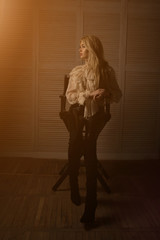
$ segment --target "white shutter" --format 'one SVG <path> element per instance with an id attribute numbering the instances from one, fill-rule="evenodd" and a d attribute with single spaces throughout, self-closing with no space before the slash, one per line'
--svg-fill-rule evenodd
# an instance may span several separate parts
<path id="1" fill-rule="evenodd" d="M 98 155 L 100 159 L 115 159 L 158 158 L 159 154 L 160 119 L 160 71 L 159 67 L 160 57 L 160 36 L 159 32 L 160 26 L 160 4 L 158 0 L 84 0 L 59 0 L 55 1 L 47 0 L 34 1 L 30 0 L 0 0 L 0 149 L 1 155 L 14 155 L 63 158 L 67 158 L 68 138 L 68 133 L 63 123 L 59 117 L 60 105 L 59 95 L 63 92 L 64 75 L 69 73 L 72 68 L 80 63 L 78 51 L 79 41 L 83 34 L 93 34 L 99 37 L 103 43 L 106 59 L 115 70 L 118 82 L 123 93 L 121 103 L 111 105 L 111 111 L 112 117 L 103 130 L 98 140 Z"/>
<path id="2" fill-rule="evenodd" d="M 92 34 L 97 36 L 101 39 L 104 49 L 105 54 L 105 58 L 114 69 L 116 72 L 117 78 L 118 76 L 119 53 L 120 35 L 120 1 L 85 1 L 84 10 L 84 34 Z M 105 127 L 101 133 L 98 140 L 98 147 L 97 151 L 100 158 L 106 158 L 116 153 L 121 151 L 121 113 L 120 109 L 122 104 L 111 104 L 111 116 L 112 114 L 111 120 L 107 123 Z"/>
<path id="3" fill-rule="evenodd" d="M 60 100 L 59 95 L 63 93 L 64 75 L 69 73 L 76 64 L 77 50 L 77 23 L 78 19 L 77 12 L 77 6 L 75 1 L 68 1 L 58 2 L 53 5 L 47 3 L 50 3 L 46 1 L 39 7 L 39 31 L 38 40 L 39 44 L 38 59 L 38 81 L 37 85 L 38 89 L 38 110 L 37 133 L 37 150 L 43 152 L 52 152 L 54 157 L 63 157 L 67 158 L 68 138 L 68 133 L 62 121 L 59 116 L 60 106 Z"/>
<path id="4" fill-rule="evenodd" d="M 0 151 L 8 152 L 23 151 L 33 151 L 33 138 L 34 134 L 33 123 L 33 78 L 34 74 L 33 69 L 34 64 L 33 53 L 33 10 L 29 8 L 15 8 L 10 2 L 12 1 L 7 1 L 2 4 L 0 23 Z"/>
<path id="5" fill-rule="evenodd" d="M 123 152 L 125 153 L 137 153 L 146 158 L 153 158 L 157 155 L 158 157 L 159 146 L 158 142 L 159 134 L 159 113 L 160 107 L 159 103 L 160 85 L 160 71 L 159 67 L 160 59 L 160 46 L 159 48 L 160 36 L 159 32 L 160 26 L 160 18 L 158 13 L 160 12 L 160 4 L 156 1 L 129 1 L 128 8 L 128 24 L 127 41 L 126 72 L 125 91 L 124 114 Z"/>

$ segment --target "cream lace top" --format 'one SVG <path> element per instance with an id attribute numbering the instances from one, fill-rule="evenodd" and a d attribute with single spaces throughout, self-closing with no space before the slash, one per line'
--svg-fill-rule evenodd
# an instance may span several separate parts
<path id="1" fill-rule="evenodd" d="M 73 104 L 77 103 L 81 105 L 85 105 L 84 113 L 84 117 L 87 118 L 94 115 L 98 110 L 99 106 L 103 104 L 93 100 L 92 98 L 89 98 L 90 93 L 94 91 L 99 88 L 99 83 L 97 80 L 93 71 L 88 69 L 87 65 L 83 64 L 85 65 L 80 65 L 75 67 L 70 73 L 69 75 L 70 75 L 68 87 L 66 93 L 66 97 L 69 103 Z M 112 70 L 110 70 L 107 86 L 108 86 L 108 89 L 106 89 L 109 94 L 106 95 L 110 96 L 106 98 L 108 103 L 117 102 L 120 100 L 122 93 L 121 95 L 121 90 L 120 90 L 115 78 L 112 73 Z"/>

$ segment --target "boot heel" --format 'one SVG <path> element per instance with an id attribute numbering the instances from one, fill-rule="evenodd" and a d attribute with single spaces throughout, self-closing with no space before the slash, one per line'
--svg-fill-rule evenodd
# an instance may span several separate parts
<path id="1" fill-rule="evenodd" d="M 80 219 L 81 224 L 82 223 L 86 223 L 84 224 L 89 223 L 91 224 L 95 222 L 95 213 L 97 205 L 97 204 L 94 206 L 85 206 L 85 210 L 84 213 Z"/>

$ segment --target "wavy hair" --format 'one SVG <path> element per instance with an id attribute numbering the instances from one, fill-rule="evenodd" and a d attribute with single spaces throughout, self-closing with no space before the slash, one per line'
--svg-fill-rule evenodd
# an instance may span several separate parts
<path id="1" fill-rule="evenodd" d="M 106 78 L 106 71 L 109 66 L 107 61 L 104 58 L 104 53 L 103 46 L 99 38 L 93 35 L 86 35 L 81 38 L 81 41 L 85 44 L 86 48 L 87 49 L 89 54 L 88 57 L 86 65 L 87 64 L 90 70 L 91 68 L 94 73 L 97 80 L 97 83 L 98 85 L 101 77 L 104 78 L 102 79 Z"/>

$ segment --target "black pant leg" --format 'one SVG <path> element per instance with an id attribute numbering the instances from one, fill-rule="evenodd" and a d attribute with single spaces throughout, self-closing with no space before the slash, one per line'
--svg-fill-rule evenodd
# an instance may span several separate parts
<path id="1" fill-rule="evenodd" d="M 73 178 L 78 176 L 78 174 L 80 163 L 80 159 L 83 153 L 83 134 L 82 136 L 84 124 L 83 111 L 83 107 L 82 109 L 79 107 L 71 106 L 70 111 L 70 123 L 69 140 L 68 153 L 68 157 L 70 169 L 70 177 Z"/>
<path id="2" fill-rule="evenodd" d="M 96 152 L 97 144 L 97 140 L 100 133 L 104 127 L 107 121 L 107 119 L 105 113 L 102 111 L 100 111 L 97 113 L 92 117 L 86 121 L 86 126 L 87 132 L 85 142 L 85 154 L 84 154 L 86 166 L 86 188 L 87 192 L 86 197 L 86 204 L 91 203 L 94 205 L 96 205 L 97 199 L 97 150 Z"/>

